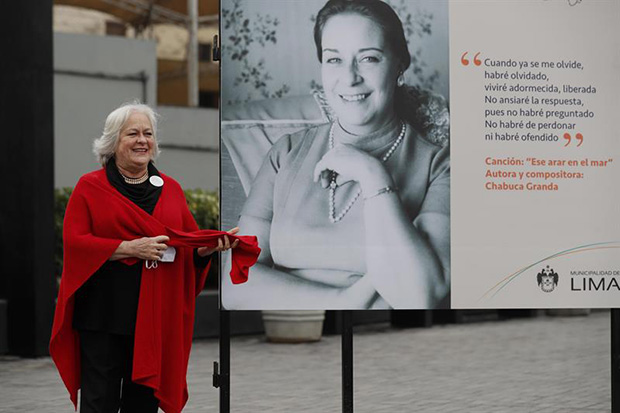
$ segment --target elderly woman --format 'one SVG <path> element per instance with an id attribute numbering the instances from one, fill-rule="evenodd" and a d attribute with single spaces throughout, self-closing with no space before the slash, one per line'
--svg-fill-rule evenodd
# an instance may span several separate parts
<path id="1" fill-rule="evenodd" d="M 261 241 L 262 252 L 252 279 L 241 286 L 226 285 L 223 304 L 228 308 L 302 309 L 433 308 L 448 296 L 450 274 L 449 231 L 449 149 L 433 143 L 407 122 L 402 103 L 405 71 L 411 60 L 401 22 L 390 6 L 380 0 L 329 0 L 316 16 L 314 35 L 325 95 L 337 119 L 331 124 L 313 127 L 281 138 L 272 147 L 254 181 L 240 217 L 239 226 L 257 235 Z"/>
<path id="2" fill-rule="evenodd" d="M 210 257 L 213 253 L 237 247 L 241 239 L 235 237 L 237 227 L 225 234 L 218 231 L 200 231 L 188 209 L 182 189 L 177 182 L 158 171 L 153 162 L 158 154 L 156 113 L 144 104 L 128 104 L 115 109 L 107 118 L 102 136 L 94 142 L 94 151 L 103 168 L 85 175 L 78 182 L 67 207 L 64 226 L 64 266 L 50 347 L 50 351 L 75 404 L 77 400 L 77 389 L 81 387 L 80 412 L 130 412 L 157 412 L 159 406 L 167 413 L 180 411 L 187 400 L 185 377 L 193 328 L 195 296 L 200 292 L 204 283 Z"/>

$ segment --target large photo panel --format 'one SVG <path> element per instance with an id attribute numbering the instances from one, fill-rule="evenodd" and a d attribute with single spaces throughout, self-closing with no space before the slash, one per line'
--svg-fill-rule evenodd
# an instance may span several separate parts
<path id="1" fill-rule="evenodd" d="M 616 0 L 540 0 L 504 1 L 459 0 L 450 3 L 451 60 L 452 220 L 452 308 L 499 308 L 620 307 L 620 221 L 618 191 L 620 140 L 617 126 L 620 109 L 620 2 Z"/>
<path id="2" fill-rule="evenodd" d="M 221 122 L 222 227 L 240 226 L 242 234 L 257 235 L 263 252 L 245 284 L 233 285 L 227 276 L 222 276 L 222 303 L 227 310 L 282 309 L 415 309 L 448 308 L 450 304 L 450 145 L 448 106 L 448 1 L 429 0 L 357 1 L 221 0 L 222 70 Z M 230 257 L 224 258 L 222 274 L 230 272 Z"/>

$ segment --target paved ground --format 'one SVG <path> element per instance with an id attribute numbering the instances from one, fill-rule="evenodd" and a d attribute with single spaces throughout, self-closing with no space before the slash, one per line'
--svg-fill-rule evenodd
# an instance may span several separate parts
<path id="1" fill-rule="evenodd" d="M 459 412 L 490 413 L 514 412 L 577 413 L 610 412 L 610 321 L 608 312 L 596 312 L 587 317 L 543 317 L 461 325 L 436 326 L 430 329 L 395 330 L 383 325 L 355 332 L 355 413 Z M 279 345 L 266 343 L 263 337 L 234 338 L 232 344 L 232 383 L 231 412 L 236 413 L 314 413 L 341 412 L 340 336 L 330 336 L 315 344 Z M 30 360 L 5 358 L 0 358 L 0 412 L 72 412 L 70 402 L 49 358 Z M 212 361 L 217 359 L 218 343 L 214 339 L 194 342 L 189 374 L 190 399 L 184 413 L 218 412 L 218 391 L 211 387 Z"/>

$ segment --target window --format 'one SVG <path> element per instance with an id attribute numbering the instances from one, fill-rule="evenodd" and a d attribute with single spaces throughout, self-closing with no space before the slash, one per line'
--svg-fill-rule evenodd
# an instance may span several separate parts
<path id="1" fill-rule="evenodd" d="M 125 36 L 126 34 L 126 26 L 125 24 L 121 22 L 111 21 L 106 21 L 106 34 L 112 36 Z"/>

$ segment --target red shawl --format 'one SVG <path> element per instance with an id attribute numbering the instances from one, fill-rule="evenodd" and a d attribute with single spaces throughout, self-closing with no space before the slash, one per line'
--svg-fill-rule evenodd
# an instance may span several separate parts
<path id="1" fill-rule="evenodd" d="M 139 301 L 136 323 L 132 381 L 153 388 L 163 410 L 168 413 L 180 412 L 188 399 L 186 378 L 194 321 L 195 298 L 203 288 L 208 268 L 201 271 L 194 267 L 192 248 L 204 246 L 215 247 L 218 239 L 225 233 L 220 231 L 199 230 L 187 206 L 183 191 L 177 182 L 163 174 L 164 186 L 152 216 L 147 213 L 118 192 L 107 180 L 104 168 L 83 176 L 76 186 L 67 206 L 64 223 L 64 263 L 50 344 L 50 353 L 77 409 L 77 392 L 80 386 L 80 369 L 79 336 L 72 326 L 75 291 L 103 264 L 107 261 L 123 240 L 166 235 L 170 237 L 169 245 L 177 248 L 175 262 L 158 263 L 156 269 L 143 267 Z M 232 239 L 239 239 L 239 246 L 232 251 L 233 266 L 230 274 L 234 284 L 247 281 L 249 267 L 255 263 L 260 252 L 255 236 L 227 236 Z M 121 261 L 127 264 L 134 264 L 139 259 L 132 258 Z"/>

